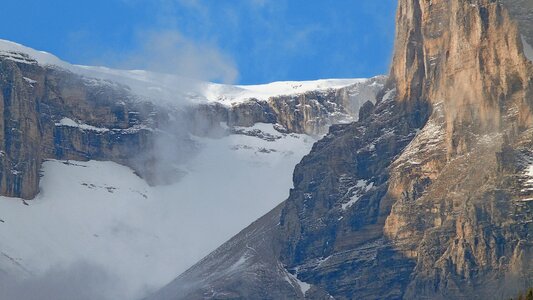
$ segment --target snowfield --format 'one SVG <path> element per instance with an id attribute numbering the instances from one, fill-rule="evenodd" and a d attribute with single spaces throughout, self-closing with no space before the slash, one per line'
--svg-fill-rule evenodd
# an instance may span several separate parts
<path id="1" fill-rule="evenodd" d="M 21 63 L 35 63 L 45 66 L 55 66 L 86 77 L 112 81 L 129 86 L 134 93 L 154 102 L 173 105 L 196 103 L 219 102 L 226 105 L 230 105 L 243 102 L 252 98 L 265 100 L 273 96 L 301 94 L 313 90 L 322 91 L 330 89 L 336 89 L 363 82 L 369 79 L 328 79 L 309 81 L 294 81 L 276 82 L 258 85 L 230 85 L 199 81 L 170 74 L 159 73 L 142 70 L 120 70 L 99 66 L 93 66 L 73 65 L 63 61 L 49 53 L 40 51 L 9 41 L 0 39 L 0 56 Z M 24 57 L 19 53 L 25 53 L 29 57 Z"/>
<path id="2" fill-rule="evenodd" d="M 323 79 L 325 80 L 303 81 L 284 81 L 258 85 L 239 85 L 235 86 L 211 83 L 205 85 L 205 90 L 203 95 L 208 101 L 229 104 L 241 103 L 253 98 L 261 100 L 266 100 L 271 97 L 275 96 L 301 94 L 311 91 L 324 91 L 330 89 L 337 89 L 366 81 L 369 79 Z"/>
<path id="3" fill-rule="evenodd" d="M 256 129 L 276 137 L 276 141 L 267 141 L 254 136 L 232 135 L 219 139 L 196 138 L 202 146 L 197 156 L 182 168 L 188 173 L 179 183 L 169 186 L 150 187 L 130 169 L 112 162 L 47 161 L 44 165 L 40 193 L 35 200 L 23 202 L 19 199 L 0 197 L 0 269 L 15 270 L 23 278 L 45 274 L 51 270 L 83 263 L 102 269 L 114 281 L 113 290 L 107 292 L 112 299 L 134 299 L 164 285 L 246 226 L 287 198 L 289 190 L 292 186 L 292 172 L 295 165 L 310 149 L 315 140 L 305 135 L 285 135 L 275 131 L 271 124 L 258 124 L 252 128 L 242 129 L 248 131 Z"/>

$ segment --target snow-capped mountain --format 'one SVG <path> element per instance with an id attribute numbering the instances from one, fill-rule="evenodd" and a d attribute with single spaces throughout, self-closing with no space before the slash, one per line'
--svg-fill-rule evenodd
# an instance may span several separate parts
<path id="1" fill-rule="evenodd" d="M 359 108 L 366 102 L 373 102 L 387 78 L 322 80 L 306 82 L 281 82 L 251 86 L 236 86 L 194 81 L 167 74 L 71 65 L 50 54 L 2 40 L 0 44 L 0 85 L 10 93 L 4 93 L 4 115 L 12 115 L 5 125 L 10 131 L 0 137 L 3 142 L 0 146 L 0 219 L 0 269 L 6 282 L 16 290 L 49 274 L 83 264 L 102 272 L 113 282 L 113 288 L 101 287 L 108 299 L 132 299 L 143 296 L 167 283 L 247 225 L 286 199 L 292 186 L 292 172 L 295 166 L 330 125 L 357 120 Z"/>

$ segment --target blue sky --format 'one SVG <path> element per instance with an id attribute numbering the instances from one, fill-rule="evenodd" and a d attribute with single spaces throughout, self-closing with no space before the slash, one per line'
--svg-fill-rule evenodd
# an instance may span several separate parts
<path id="1" fill-rule="evenodd" d="M 325 78 L 366 77 L 388 72 L 393 47 L 396 0 L 90 0 L 77 1 L 69 0 L 4 0 L 0 14 L 0 37 L 53 53 L 67 61 L 79 64 L 95 64 L 121 68 L 145 68 L 208 80 L 246 84 L 263 83 L 278 80 L 305 80 Z"/>

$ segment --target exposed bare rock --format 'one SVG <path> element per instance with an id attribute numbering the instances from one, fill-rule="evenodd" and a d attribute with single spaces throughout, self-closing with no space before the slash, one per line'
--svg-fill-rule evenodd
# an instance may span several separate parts
<path id="1" fill-rule="evenodd" d="M 229 106 L 217 103 L 204 104 L 197 107 L 191 107 L 196 133 L 205 134 L 217 126 L 221 122 L 227 123 L 229 127 L 238 126 L 250 127 L 257 122 L 278 124 L 288 132 L 301 133 L 318 136 L 326 133 L 330 125 L 342 123 L 349 123 L 357 120 L 359 109 L 367 100 L 375 104 L 377 95 L 382 89 L 387 79 L 385 76 L 379 76 L 339 89 L 330 89 L 322 91 L 312 91 L 299 94 L 270 97 L 268 100 L 250 99 L 244 102 L 234 104 Z"/>
<path id="2" fill-rule="evenodd" d="M 375 104 L 377 95 L 382 89 L 387 78 L 383 76 L 379 76 L 347 87 L 336 90 L 330 90 L 323 92 L 319 91 L 315 91 L 293 96 L 283 96 L 273 97 L 269 99 L 268 103 L 276 116 L 277 122 L 292 132 L 303 133 L 314 135 L 318 135 L 325 134 L 330 126 L 334 124 L 349 123 L 357 120 L 359 110 L 365 102 L 369 101 Z"/>
<path id="3" fill-rule="evenodd" d="M 515 202 L 520 200 L 519 189 L 511 178 L 516 177 L 524 162 L 516 156 L 517 144 L 530 139 L 525 130 L 531 128 L 531 105 L 533 101 L 533 69 L 523 52 L 521 37 L 515 22 L 510 19 L 508 11 L 499 1 L 475 1 L 400 1 L 398 21 L 415 26 L 410 30 L 399 29 L 399 44 L 404 46 L 396 49 L 393 73 L 399 88 L 400 101 L 410 101 L 417 98 L 427 99 L 433 106 L 433 115 L 415 139 L 393 165 L 388 196 L 393 198 L 395 203 L 384 229 L 387 236 L 406 256 L 417 260 L 417 265 L 412 274 L 412 280 L 406 292 L 405 298 L 427 297 L 432 298 L 482 297 L 505 296 L 508 290 L 531 283 L 531 265 L 522 260 L 533 261 L 531 245 L 530 227 L 521 228 L 521 220 L 532 220 L 528 208 L 517 220 Z M 419 46 L 415 56 L 405 55 L 409 43 Z M 401 69 L 405 65 L 412 66 L 411 73 Z M 516 251 L 522 254 L 516 259 Z M 527 3 L 524 11 L 530 9 Z"/>
<path id="4" fill-rule="evenodd" d="M 523 53 L 520 35 L 517 28 L 500 1 L 472 1 L 400 1 L 398 12 L 398 34 L 391 78 L 397 83 L 399 98 L 406 101 L 413 99 L 426 99 L 434 104 L 442 102 L 445 110 L 447 152 L 451 156 L 467 152 L 471 144 L 476 142 L 465 131 L 477 134 L 501 130 L 503 115 L 510 109 L 518 109 L 518 127 L 531 126 L 531 78 L 532 66 Z"/>
<path id="5" fill-rule="evenodd" d="M 128 88 L 110 82 L 84 78 L 60 69 L 40 66 L 30 58 L 19 54 L 27 60 L 21 62 L 10 59 L 0 59 L 0 86 L 2 90 L 0 102 L 0 119 L 2 120 L 0 134 L 0 195 L 32 199 L 39 191 L 39 174 L 42 161 L 46 159 L 111 160 L 130 166 L 149 177 L 137 156 L 140 153 L 149 153 L 156 143 L 153 131 L 160 123 L 168 122 L 168 114 L 148 103 L 138 101 L 130 92 Z"/>

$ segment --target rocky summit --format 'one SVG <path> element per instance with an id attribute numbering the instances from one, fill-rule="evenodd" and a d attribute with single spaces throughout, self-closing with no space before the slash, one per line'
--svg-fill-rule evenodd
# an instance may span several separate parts
<path id="1" fill-rule="evenodd" d="M 363 104 L 357 122 L 331 126 L 327 134 L 296 167 L 293 177 L 294 187 L 286 201 L 257 221 L 149 298 L 154 300 L 187 299 L 505 299 L 533 285 L 533 64 L 527 51 L 532 43 L 533 1 L 527 0 L 399 0 L 395 49 L 390 76 L 376 103 Z"/>

